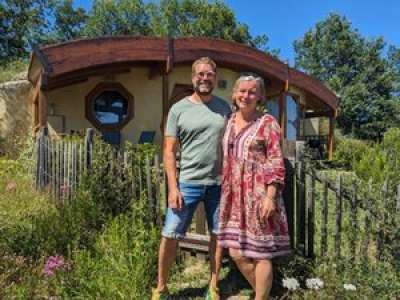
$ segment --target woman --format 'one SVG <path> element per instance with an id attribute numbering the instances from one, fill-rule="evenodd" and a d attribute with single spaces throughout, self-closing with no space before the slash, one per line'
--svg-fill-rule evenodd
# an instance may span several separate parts
<path id="1" fill-rule="evenodd" d="M 272 283 L 272 258 L 290 253 L 290 246 L 285 209 L 280 195 L 284 182 L 284 164 L 280 146 L 280 128 L 276 121 L 271 115 L 258 111 L 257 107 L 263 105 L 265 100 L 265 90 L 263 81 L 260 77 L 252 76 L 241 76 L 234 85 L 232 100 L 236 110 L 228 122 L 223 141 L 224 158 L 218 242 L 220 247 L 229 248 L 229 253 L 241 271 L 255 291 L 256 300 L 264 300 L 268 298 Z"/>

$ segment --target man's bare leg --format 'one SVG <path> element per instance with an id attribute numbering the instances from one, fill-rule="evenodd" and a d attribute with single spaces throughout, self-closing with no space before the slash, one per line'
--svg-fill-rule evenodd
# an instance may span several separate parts
<path id="1" fill-rule="evenodd" d="M 256 288 L 255 291 L 256 291 L 256 295 L 255 300 L 265 300 L 269 299 L 269 297 L 270 291 L 272 287 L 273 275 L 273 268 L 272 261 L 267 259 L 263 260 L 260 260 L 256 261 L 255 266 Z"/>
<path id="2" fill-rule="evenodd" d="M 158 279 L 157 290 L 162 292 L 167 290 L 167 283 L 169 271 L 176 258 L 177 245 L 178 241 L 175 239 L 173 239 L 162 237 L 160 245 L 158 263 Z"/>
<path id="3" fill-rule="evenodd" d="M 255 266 L 253 260 L 247 258 L 240 255 L 238 250 L 231 248 L 229 248 L 229 253 L 232 258 L 235 262 L 241 272 L 255 291 L 256 287 Z"/>

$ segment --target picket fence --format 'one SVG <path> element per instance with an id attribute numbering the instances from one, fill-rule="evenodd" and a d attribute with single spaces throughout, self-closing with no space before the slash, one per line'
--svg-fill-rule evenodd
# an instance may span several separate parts
<path id="1" fill-rule="evenodd" d="M 338 259 L 346 257 L 355 263 L 355 258 L 366 259 L 375 258 L 376 262 L 380 260 L 386 240 L 384 228 L 387 219 L 383 217 L 368 204 L 373 200 L 368 195 L 362 194 L 355 180 L 350 187 L 343 185 L 343 175 L 339 174 L 335 180 L 330 179 L 322 172 L 302 162 L 290 162 L 286 159 L 286 181 L 283 195 L 287 212 L 292 248 L 298 253 L 308 258 L 325 257 L 332 259 Z M 38 136 L 35 150 L 36 161 L 35 176 L 37 189 L 49 192 L 58 201 L 69 201 L 78 189 L 81 179 L 91 172 L 93 153 L 93 129 L 88 129 L 84 139 L 75 141 L 67 139 L 56 139 L 49 137 L 47 130 L 43 129 Z M 110 160 L 110 164 L 119 164 L 123 170 L 130 168 L 134 175 L 130 184 L 132 196 L 139 196 L 145 192 L 153 210 L 154 218 L 161 227 L 163 210 L 166 204 L 165 197 L 167 193 L 165 184 L 166 178 L 159 156 L 147 157 L 143 163 L 145 168 L 135 166 L 129 152 L 117 151 L 114 160 Z M 181 244 L 190 249 L 206 251 L 208 241 L 204 213 L 204 208 L 200 208 L 196 215 L 196 223 L 193 234 Z M 384 205 L 394 202 L 389 200 L 389 195 L 395 198 L 395 213 L 400 214 L 400 184 L 395 192 L 389 190 L 389 185 L 387 180 L 382 188 L 380 194 Z M 398 219 L 395 218 L 395 226 L 399 226 Z"/>

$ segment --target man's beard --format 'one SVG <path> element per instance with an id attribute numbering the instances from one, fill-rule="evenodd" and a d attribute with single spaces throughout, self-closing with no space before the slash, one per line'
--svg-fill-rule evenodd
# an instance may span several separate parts
<path id="1" fill-rule="evenodd" d="M 200 86 L 203 83 L 195 83 L 194 86 L 194 90 L 198 95 L 203 96 L 207 96 L 211 94 L 214 88 L 211 83 L 207 85 L 207 88 L 202 87 L 201 89 Z"/>

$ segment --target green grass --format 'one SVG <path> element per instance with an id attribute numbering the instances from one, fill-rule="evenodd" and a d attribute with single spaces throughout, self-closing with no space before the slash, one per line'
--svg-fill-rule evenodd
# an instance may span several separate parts
<path id="1" fill-rule="evenodd" d="M 28 67 L 28 62 L 27 62 L 23 60 L 17 60 L 8 63 L 4 65 L 0 66 L 0 83 L 6 82 L 9 81 L 14 80 L 15 76 L 20 73 L 26 71 L 27 71 Z"/>

